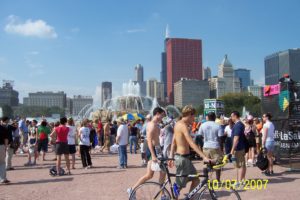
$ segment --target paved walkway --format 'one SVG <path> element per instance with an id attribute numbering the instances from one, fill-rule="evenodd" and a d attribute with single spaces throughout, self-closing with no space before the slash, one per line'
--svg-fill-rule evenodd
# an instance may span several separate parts
<path id="1" fill-rule="evenodd" d="M 31 167 L 23 167 L 26 160 L 26 155 L 18 155 L 13 157 L 13 164 L 16 170 L 8 172 L 8 178 L 13 182 L 9 185 L 0 185 L 0 200 L 35 200 L 33 199 L 51 200 L 55 199 L 62 200 L 109 200 L 114 199 L 123 200 L 127 199 L 126 189 L 135 183 L 139 177 L 145 173 L 145 168 L 140 167 L 140 154 L 132 155 L 129 154 L 128 169 L 117 169 L 118 159 L 118 155 L 109 155 L 105 153 L 95 153 L 92 157 L 94 168 L 86 170 L 81 168 L 81 161 L 77 159 L 76 170 L 73 170 L 71 176 L 54 177 L 49 176 L 49 167 L 54 165 L 54 161 L 39 161 L 37 166 Z M 275 166 L 275 176 L 267 177 L 261 174 L 257 167 L 249 167 L 247 170 L 247 177 L 253 179 L 264 179 L 269 178 L 269 182 L 265 190 L 254 190 L 240 191 L 240 195 L 242 199 L 259 199 L 263 200 L 268 199 L 300 199 L 300 174 L 286 172 L 286 168 Z M 232 169 L 231 163 L 224 170 L 222 179 L 235 179 L 236 175 L 236 170 Z M 49 160 L 54 159 L 54 154 L 50 153 L 45 157 Z M 201 169 L 202 163 L 196 160 L 196 168 Z M 157 176 L 153 179 L 157 181 Z"/>

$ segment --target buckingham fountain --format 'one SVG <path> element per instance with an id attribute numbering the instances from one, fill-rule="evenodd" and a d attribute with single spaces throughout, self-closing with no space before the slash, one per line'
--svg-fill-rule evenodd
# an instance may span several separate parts
<path id="1" fill-rule="evenodd" d="M 101 119 L 101 121 L 105 121 L 109 118 L 111 119 L 115 119 L 119 116 L 123 116 L 124 114 L 131 113 L 138 113 L 144 115 L 144 116 L 149 113 L 157 106 L 159 106 L 156 98 L 141 95 L 140 88 L 139 84 L 132 81 L 126 82 L 128 83 L 123 83 L 122 88 L 122 95 L 114 97 L 111 99 L 105 101 L 100 109 L 92 109 L 92 105 L 90 108 L 89 113 L 85 113 L 84 116 L 88 116 L 94 120 Z"/>

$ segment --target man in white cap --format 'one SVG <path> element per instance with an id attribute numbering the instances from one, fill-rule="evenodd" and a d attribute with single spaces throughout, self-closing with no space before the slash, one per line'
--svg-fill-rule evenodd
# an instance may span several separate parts
<path id="1" fill-rule="evenodd" d="M 121 117 L 120 117 L 117 119 L 118 127 L 116 141 L 116 142 L 119 146 L 119 164 L 118 168 L 121 169 L 127 168 L 127 154 L 128 136 L 128 128 L 124 121 L 125 120 Z"/>

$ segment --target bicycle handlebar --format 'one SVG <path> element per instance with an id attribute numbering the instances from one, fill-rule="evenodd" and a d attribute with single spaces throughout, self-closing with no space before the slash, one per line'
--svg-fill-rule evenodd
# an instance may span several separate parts
<path id="1" fill-rule="evenodd" d="M 219 169 L 223 167 L 229 162 L 231 156 L 229 153 L 228 155 L 224 155 L 223 159 L 221 163 L 213 163 L 212 161 L 206 162 L 203 163 L 207 165 L 211 168 L 214 169 Z"/>

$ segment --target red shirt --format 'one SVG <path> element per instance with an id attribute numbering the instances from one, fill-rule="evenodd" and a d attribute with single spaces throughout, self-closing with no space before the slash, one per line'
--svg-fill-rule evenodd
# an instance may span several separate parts
<path id="1" fill-rule="evenodd" d="M 55 133 L 56 131 L 57 137 L 56 142 L 62 142 L 66 143 L 68 142 L 67 139 L 68 134 L 69 130 L 69 128 L 64 125 L 60 125 L 60 126 L 55 128 Z"/>

